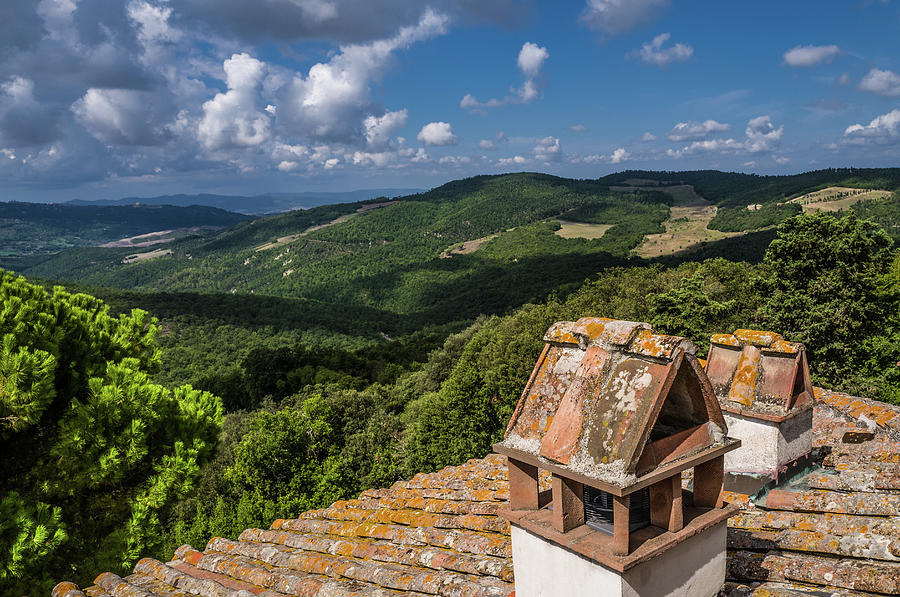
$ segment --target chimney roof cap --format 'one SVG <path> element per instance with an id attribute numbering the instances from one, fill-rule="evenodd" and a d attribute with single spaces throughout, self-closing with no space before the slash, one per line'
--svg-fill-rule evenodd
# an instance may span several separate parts
<path id="1" fill-rule="evenodd" d="M 693 430 L 691 449 L 678 457 L 724 442 L 726 423 L 705 373 L 695 356 L 696 346 L 686 338 L 655 333 L 647 323 L 593 317 L 554 323 L 543 337 L 547 343 L 510 421 L 505 438 L 499 445 L 505 453 L 512 451 L 564 467 L 579 475 L 621 487 L 630 486 L 640 476 L 662 461 L 643 455 L 651 441 L 651 432 L 665 436 Z M 664 410 L 664 402 L 677 393 L 681 404 Z M 660 430 L 654 430 L 662 412 L 666 413 Z"/>
<path id="2" fill-rule="evenodd" d="M 785 341 L 780 334 L 769 331 L 740 329 L 731 334 L 716 334 L 711 337 L 710 351 L 705 368 L 723 410 L 739 414 L 774 420 L 783 420 L 811 406 L 813 396 L 805 347 L 802 343 Z"/>

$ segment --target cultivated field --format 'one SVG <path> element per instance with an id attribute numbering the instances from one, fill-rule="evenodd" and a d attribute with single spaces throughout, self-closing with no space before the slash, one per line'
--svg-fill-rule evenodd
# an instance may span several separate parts
<path id="1" fill-rule="evenodd" d="M 687 251 L 702 243 L 740 235 L 745 233 L 729 233 L 708 229 L 707 225 L 715 215 L 717 208 L 695 192 L 693 185 L 675 185 L 670 187 L 646 188 L 650 190 L 659 190 L 671 194 L 675 200 L 676 205 L 671 208 L 669 219 L 664 224 L 666 229 L 665 233 L 647 235 L 642 244 L 635 249 L 636 254 L 645 258 L 652 258 Z"/>
<path id="2" fill-rule="evenodd" d="M 104 248 L 139 247 L 145 247 L 175 241 L 188 235 L 203 231 L 220 230 L 222 226 L 196 226 L 198 227 L 181 228 L 157 231 L 131 237 L 124 238 L 101 245 L 100 246 Z"/>
<path id="3" fill-rule="evenodd" d="M 122 259 L 122 263 L 127 264 L 134 263 L 173 254 L 173 251 L 169 249 L 158 249 L 143 253 L 129 255 Z"/>
<path id="4" fill-rule="evenodd" d="M 799 203 L 805 213 L 827 211 L 834 211 L 845 210 L 857 202 L 869 199 L 882 199 L 890 197 L 893 193 L 883 190 L 870 190 L 846 187 L 828 187 L 821 190 L 806 194 L 789 201 L 793 203 Z"/>
<path id="5" fill-rule="evenodd" d="M 593 239 L 599 239 L 614 225 L 604 224 L 591 224 L 557 219 L 556 221 L 561 225 L 560 229 L 555 232 L 558 236 L 568 239 L 576 238 Z"/>
<path id="6" fill-rule="evenodd" d="M 454 255 L 463 255 L 473 253 L 481 248 L 484 244 L 497 237 L 500 234 L 498 233 L 481 238 L 454 244 L 440 254 L 440 258 L 450 258 Z"/>

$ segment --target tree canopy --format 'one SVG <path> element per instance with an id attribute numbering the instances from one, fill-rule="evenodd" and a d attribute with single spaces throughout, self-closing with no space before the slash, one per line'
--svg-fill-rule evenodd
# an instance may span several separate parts
<path id="1" fill-rule="evenodd" d="M 0 269 L 0 454 L 0 584 L 17 594 L 38 590 L 46 591 L 63 576 L 86 582 L 97 569 L 126 570 L 141 556 L 158 550 L 168 509 L 191 490 L 201 464 L 213 450 L 224 413 L 219 398 L 186 386 L 170 390 L 152 382 L 149 376 L 158 364 L 155 323 L 140 309 L 114 318 L 100 300 L 84 294 L 71 294 L 58 287 L 50 292 Z"/>

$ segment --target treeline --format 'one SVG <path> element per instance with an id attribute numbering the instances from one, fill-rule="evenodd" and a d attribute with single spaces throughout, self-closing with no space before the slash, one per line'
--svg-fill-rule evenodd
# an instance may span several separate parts
<path id="1" fill-rule="evenodd" d="M 802 211 L 801 205 L 794 203 L 770 204 L 760 204 L 757 209 L 748 209 L 747 207 L 719 208 L 707 227 L 711 229 L 729 232 L 736 232 L 754 230 L 779 224 L 785 220 L 796 215 Z"/>

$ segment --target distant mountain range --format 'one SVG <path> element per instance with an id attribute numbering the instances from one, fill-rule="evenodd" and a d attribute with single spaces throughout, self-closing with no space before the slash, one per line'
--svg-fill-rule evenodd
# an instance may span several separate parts
<path id="1" fill-rule="evenodd" d="M 181 194 L 150 197 L 130 197 L 113 200 L 89 200 L 75 199 L 64 203 L 68 205 L 83 206 L 161 205 L 186 206 L 198 205 L 208 206 L 248 215 L 259 215 L 279 213 L 297 209 L 304 209 L 322 205 L 359 202 L 379 197 L 390 198 L 417 193 L 422 189 L 396 188 L 380 188 L 338 192 L 271 193 L 253 196 L 242 196 L 207 194 Z"/>

